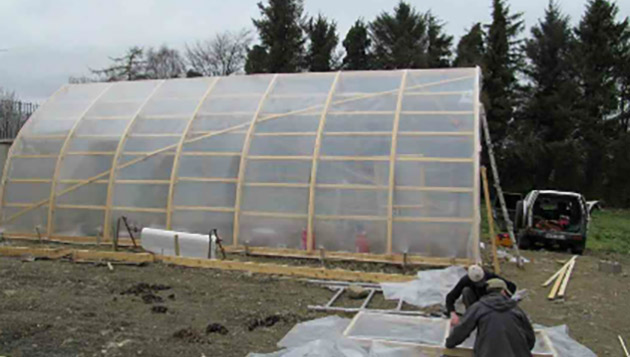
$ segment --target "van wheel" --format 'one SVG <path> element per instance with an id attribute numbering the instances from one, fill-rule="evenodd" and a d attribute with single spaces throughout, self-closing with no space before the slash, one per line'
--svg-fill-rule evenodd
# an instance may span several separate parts
<path id="1" fill-rule="evenodd" d="M 583 254 L 585 247 L 585 243 L 583 242 L 579 242 L 581 243 L 576 243 L 571 246 L 571 252 L 572 254 L 581 255 Z"/>
<path id="2" fill-rule="evenodd" d="M 529 249 L 531 245 L 531 241 L 529 237 L 527 235 L 523 234 L 518 236 L 518 245 L 519 249 Z"/>
<path id="3" fill-rule="evenodd" d="M 519 200 L 516 205 L 515 212 L 514 224 L 516 229 L 519 229 L 524 228 L 524 202 L 523 200 Z"/>

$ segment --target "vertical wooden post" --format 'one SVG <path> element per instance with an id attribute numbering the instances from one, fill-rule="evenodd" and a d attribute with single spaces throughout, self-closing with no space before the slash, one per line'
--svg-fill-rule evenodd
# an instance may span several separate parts
<path id="1" fill-rule="evenodd" d="M 473 145 L 473 158 L 474 162 L 473 169 L 473 191 L 472 198 L 473 202 L 474 221 L 472 229 L 473 235 L 473 246 L 472 248 L 475 260 L 479 262 L 481 261 L 480 247 L 480 226 L 481 220 L 480 209 L 480 157 L 482 148 L 480 141 L 481 130 L 480 125 L 480 90 L 481 70 L 477 66 L 475 70 L 473 98 L 474 126 L 473 135 L 474 140 Z"/>
<path id="2" fill-rule="evenodd" d="M 321 143 L 323 139 L 323 133 L 327 117 L 327 114 L 339 79 L 341 74 L 340 70 L 335 76 L 327 97 L 326 102 L 321 114 L 315 141 L 311 171 L 310 177 L 309 192 L 308 219 L 307 226 L 307 241 L 306 250 L 310 252 L 314 249 L 313 239 L 315 207 L 315 194 L 318 165 L 321 148 Z"/>
<path id="3" fill-rule="evenodd" d="M 105 240 L 109 239 L 111 234 L 111 228 L 110 221 L 113 202 L 113 194 L 115 179 L 117 172 L 118 161 L 121 155 L 127 139 L 136 120 L 148 102 L 163 84 L 166 80 L 163 80 L 154 87 L 153 91 L 149 94 L 133 116 L 129 121 L 123 132 L 112 160 L 112 163 L 109 174 L 109 179 L 107 189 L 107 193 L 106 204 L 103 228 L 104 226 L 104 232 L 103 236 Z"/>
<path id="4" fill-rule="evenodd" d="M 276 73 L 271 80 L 265 92 L 260 100 L 256 111 L 252 119 L 246 134 L 241 155 L 238 174 L 235 201 L 235 205 L 233 225 L 233 245 L 237 247 L 240 231 L 240 215 L 242 196 L 242 192 L 247 161 L 246 160 L 251 144 L 252 139 L 256 124 L 265 102 L 275 85 L 278 75 Z"/>
<path id="5" fill-rule="evenodd" d="M 167 209 L 166 230 L 172 230 L 172 222 L 173 204 L 175 184 L 176 184 L 180 158 L 186 138 L 199 111 L 203 104 L 214 88 L 221 77 L 217 77 L 212 81 L 189 119 L 180 139 L 176 150 L 170 178 L 169 188 L 167 202 Z"/>
<path id="6" fill-rule="evenodd" d="M 393 240 L 393 206 L 394 198 L 395 176 L 395 168 L 397 153 L 397 143 L 401 109 L 402 111 L 402 106 L 407 77 L 408 75 L 408 70 L 405 70 L 402 74 L 401 82 L 398 94 L 396 110 L 393 124 L 389 164 L 388 203 L 387 207 L 388 211 L 387 221 L 386 252 L 387 256 L 392 254 Z"/>
<path id="7" fill-rule="evenodd" d="M 481 166 L 481 174 L 483 183 L 484 191 L 484 199 L 486 204 L 487 216 L 490 238 L 492 246 L 493 265 L 496 275 L 501 273 L 500 265 L 498 259 L 496 238 L 494 228 L 494 223 L 491 206 L 488 184 L 487 177 L 487 171 L 485 166 Z"/>
<path id="8" fill-rule="evenodd" d="M 103 95 L 111 89 L 114 84 L 110 84 L 103 89 L 103 90 L 89 105 L 75 122 L 69 131 L 63 143 L 58 156 L 57 159 L 54 172 L 51 183 L 51 190 L 48 204 L 49 204 L 47 223 L 47 234 L 49 238 L 52 236 L 54 227 L 54 221 L 53 217 L 56 200 L 56 191 L 62 163 L 68 149 L 70 141 L 74 136 L 74 134 L 78 127 L 89 111 L 98 101 Z"/>

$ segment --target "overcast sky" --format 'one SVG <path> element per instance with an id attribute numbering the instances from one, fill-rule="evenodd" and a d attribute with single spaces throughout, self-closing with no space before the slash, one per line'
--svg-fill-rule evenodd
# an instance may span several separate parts
<path id="1" fill-rule="evenodd" d="M 120 56 L 130 45 L 157 46 L 164 44 L 180 49 L 187 43 L 205 39 L 219 31 L 252 28 L 251 19 L 260 16 L 255 0 L 0 0 L 0 87 L 15 91 L 21 99 L 41 102 L 68 80 L 69 76 L 89 75 L 88 67 L 97 68 L 108 65 L 108 56 Z M 455 41 L 475 22 L 489 22 L 491 0 L 407 0 L 420 11 L 430 10 L 446 23 L 446 31 L 455 36 Z M 383 11 L 391 11 L 399 0 L 305 0 L 305 10 L 310 15 L 321 13 L 337 21 L 341 40 L 355 20 L 361 17 L 368 21 Z M 513 11 L 523 12 L 527 30 L 543 15 L 548 0 L 508 0 Z M 576 23 L 583 13 L 586 0 L 559 0 L 563 10 Z M 620 18 L 630 15 L 630 0 L 616 1 L 620 9 Z"/>

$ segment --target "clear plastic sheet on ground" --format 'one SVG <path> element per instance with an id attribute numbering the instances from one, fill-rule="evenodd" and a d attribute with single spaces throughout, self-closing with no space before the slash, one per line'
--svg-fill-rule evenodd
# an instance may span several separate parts
<path id="1" fill-rule="evenodd" d="M 296 324 L 278 343 L 278 347 L 287 348 L 298 347 L 315 340 L 324 339 L 330 340 L 340 337 L 349 324 L 351 320 L 346 318 L 342 318 L 335 315 L 325 317 Z"/>
<path id="2" fill-rule="evenodd" d="M 462 276 L 466 275 L 466 270 L 462 267 L 456 266 L 452 266 L 444 269 L 428 270 L 418 272 L 417 279 L 408 282 L 400 283 L 380 283 L 384 298 L 388 300 L 402 300 L 406 303 L 420 307 L 426 307 L 443 303 L 447 294 Z"/>
<path id="3" fill-rule="evenodd" d="M 576 341 L 569 336 L 568 325 L 561 325 L 553 327 L 546 327 L 539 325 L 535 325 L 535 328 L 545 330 L 551 342 L 559 357 L 594 357 L 598 356 L 585 346 Z"/>

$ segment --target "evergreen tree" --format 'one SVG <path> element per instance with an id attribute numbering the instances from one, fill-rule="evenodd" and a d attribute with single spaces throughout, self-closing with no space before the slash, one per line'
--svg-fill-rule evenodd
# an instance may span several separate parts
<path id="1" fill-rule="evenodd" d="M 358 19 L 348 32 L 343 42 L 346 54 L 343 60 L 343 68 L 349 70 L 365 70 L 370 69 L 371 63 L 371 57 L 370 52 L 371 40 L 368 35 L 368 29 L 362 20 Z"/>
<path id="2" fill-rule="evenodd" d="M 394 9 L 394 13 L 390 14 L 385 12 L 381 13 L 370 25 L 370 35 L 374 45 L 375 65 L 380 69 L 419 68 L 426 68 L 428 65 L 428 58 L 427 54 L 428 46 L 428 26 L 426 17 L 422 14 L 418 12 L 407 3 L 401 1 Z"/>
<path id="3" fill-rule="evenodd" d="M 485 49 L 484 42 L 484 34 L 481 23 L 476 23 L 460 40 L 457 47 L 457 56 L 454 62 L 454 67 L 465 67 L 482 66 Z"/>
<path id="4" fill-rule="evenodd" d="M 524 71 L 531 83 L 528 89 L 530 97 L 525 107 L 525 116 L 530 129 L 536 132 L 545 141 L 559 141 L 568 138 L 574 130 L 574 106 L 576 102 L 578 93 L 576 89 L 577 85 L 572 68 L 571 50 L 574 40 L 568 17 L 561 14 L 558 4 L 551 0 L 546 11 L 544 20 L 531 29 L 531 38 L 527 40 L 524 47 L 528 62 Z"/>
<path id="5" fill-rule="evenodd" d="M 520 13 L 510 14 L 509 7 L 505 5 L 505 0 L 493 0 L 492 23 L 487 27 L 486 50 L 484 56 L 484 75 L 483 79 L 484 101 L 487 117 L 493 142 L 498 144 L 496 148 L 501 148 L 507 133 L 508 123 L 513 119 L 514 109 L 517 103 L 517 94 L 518 86 L 516 73 L 522 62 L 522 57 L 520 53 L 517 38 L 523 27 Z"/>
<path id="6" fill-rule="evenodd" d="M 311 18 L 306 27 L 306 31 L 308 35 L 309 41 L 308 49 L 306 57 L 306 67 L 309 71 L 316 72 L 323 72 L 332 70 L 334 63 L 333 55 L 339 39 L 336 30 L 336 22 L 330 22 L 320 14 L 316 19 Z"/>
<path id="7" fill-rule="evenodd" d="M 583 162 L 578 147 L 581 141 L 573 135 L 575 131 L 575 103 L 578 99 L 577 86 L 572 69 L 571 52 L 574 40 L 568 17 L 561 14 L 558 4 L 551 0 L 546 10 L 544 19 L 531 29 L 531 38 L 526 40 L 524 48 L 528 60 L 524 70 L 529 84 L 526 89 L 526 102 L 522 111 L 517 115 L 519 128 L 515 129 L 518 133 L 519 142 L 511 148 L 520 159 L 530 163 L 527 170 L 530 174 L 527 188 L 551 186 L 561 189 L 575 190 L 580 187 L 580 180 Z M 527 136 L 530 144 L 525 146 L 521 144 Z M 576 153 L 576 155 L 567 155 L 567 153 Z"/>
<path id="8" fill-rule="evenodd" d="M 247 74 L 265 73 L 269 72 L 268 67 L 268 59 L 269 55 L 265 47 L 258 45 L 254 45 L 248 52 L 248 53 L 245 65 L 245 70 Z"/>
<path id="9" fill-rule="evenodd" d="M 618 109 L 620 92 L 618 86 L 619 80 L 617 76 L 628 29 L 628 20 L 617 22 L 618 9 L 616 5 L 605 0 L 590 0 L 587 4 L 586 10 L 580 22 L 575 30 L 576 42 L 574 56 L 580 84 L 581 98 L 578 102 L 579 115 L 579 135 L 584 140 L 587 157 L 585 170 L 588 187 L 587 194 L 594 195 L 601 194 L 606 175 L 607 143 L 620 135 L 614 120 L 609 120 Z"/>
<path id="10" fill-rule="evenodd" d="M 442 22 L 429 12 L 426 14 L 426 18 L 428 27 L 428 66 L 431 68 L 441 68 L 450 66 L 450 59 L 452 55 L 451 46 L 452 48 L 453 36 L 446 35 L 443 31 L 444 23 Z"/>
<path id="11" fill-rule="evenodd" d="M 260 48 L 255 48 L 248 53 L 257 57 L 247 59 L 248 68 L 258 70 L 263 69 L 267 72 L 273 73 L 286 72 L 296 72 L 300 70 L 303 62 L 304 52 L 303 48 L 305 41 L 303 30 L 303 0 L 268 0 L 268 5 L 257 3 L 263 17 L 253 22 L 258 31 L 261 42 Z M 262 48 L 267 56 L 262 56 Z M 266 57 L 266 61 L 260 62 L 263 57 Z"/>
<path id="12" fill-rule="evenodd" d="M 118 81 L 146 79 L 147 77 L 145 73 L 146 62 L 144 58 L 143 48 L 135 46 L 128 49 L 127 53 L 121 57 L 109 57 L 113 64 L 107 68 L 95 70 L 90 69 L 92 73 L 102 77 L 107 81 Z"/>

